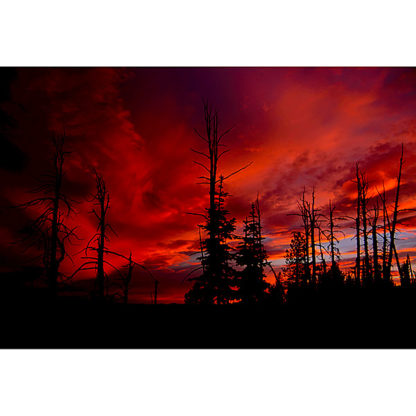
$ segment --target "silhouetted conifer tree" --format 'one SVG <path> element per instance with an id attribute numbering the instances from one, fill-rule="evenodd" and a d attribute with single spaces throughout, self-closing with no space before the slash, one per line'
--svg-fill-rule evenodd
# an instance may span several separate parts
<path id="1" fill-rule="evenodd" d="M 242 241 L 239 245 L 236 257 L 237 265 L 244 267 L 238 274 L 238 295 L 243 303 L 255 303 L 264 301 L 266 292 L 270 285 L 265 280 L 265 276 L 264 268 L 268 265 L 267 258 L 267 254 L 263 244 L 260 207 L 258 197 L 256 202 L 252 204 L 248 218 L 244 221 L 244 225 Z"/>
<path id="2" fill-rule="evenodd" d="M 202 256 L 199 258 L 203 272 L 201 276 L 192 279 L 195 284 L 185 296 L 186 303 L 212 303 L 223 304 L 228 303 L 236 298 L 236 292 L 233 288 L 235 285 L 235 272 L 231 264 L 232 257 L 231 248 L 228 242 L 234 238 L 235 224 L 235 218 L 228 218 L 229 211 L 225 209 L 224 204 L 225 199 L 228 195 L 223 188 L 223 177 L 221 176 L 219 181 L 218 192 L 215 199 L 215 210 L 209 212 L 206 223 L 201 227 L 207 234 L 207 238 L 202 241 Z"/>
<path id="3" fill-rule="evenodd" d="M 292 232 L 292 239 L 290 244 L 290 248 L 286 250 L 285 261 L 286 265 L 283 270 L 291 286 L 299 287 L 301 286 L 305 287 L 309 284 L 307 269 L 308 269 L 307 260 L 307 248 L 305 235 L 300 232 Z"/>
<path id="4" fill-rule="evenodd" d="M 401 285 L 401 286 L 406 288 L 410 287 L 411 283 L 411 265 L 409 256 L 407 255 L 406 261 L 405 261 L 401 267 L 400 279 Z"/>
<path id="5" fill-rule="evenodd" d="M 231 128 L 219 134 L 218 115 L 212 111 L 209 105 L 204 103 L 205 136 L 195 130 L 196 134 L 203 140 L 207 147 L 206 153 L 191 149 L 196 154 L 203 157 L 207 164 L 197 161 L 193 161 L 207 172 L 207 176 L 201 176 L 202 183 L 209 185 L 209 205 L 206 214 L 192 214 L 202 216 L 206 221 L 202 228 L 208 237 L 202 242 L 202 254 L 200 259 L 201 263 L 202 275 L 192 279 L 194 284 L 190 291 L 185 295 L 185 303 L 228 303 L 235 295 L 232 289 L 233 282 L 232 276 L 234 272 L 230 264 L 231 255 L 228 240 L 232 238 L 235 227 L 235 218 L 228 219 L 228 212 L 224 207 L 224 199 L 228 194 L 223 191 L 224 181 L 249 166 L 251 163 L 225 176 L 218 174 L 218 162 L 223 155 L 227 153 L 229 149 L 221 150 L 221 146 L 225 146 L 221 141 L 225 135 L 231 131 Z"/>

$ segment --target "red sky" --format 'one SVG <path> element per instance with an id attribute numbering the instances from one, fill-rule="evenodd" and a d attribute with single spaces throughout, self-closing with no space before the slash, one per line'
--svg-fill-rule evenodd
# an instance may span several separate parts
<path id="1" fill-rule="evenodd" d="M 191 162 L 195 158 L 189 148 L 203 149 L 203 143 L 193 132 L 193 128 L 203 129 L 202 99 L 208 99 L 218 111 L 222 128 L 235 127 L 225 140 L 231 150 L 223 159 L 220 171 L 227 173 L 251 161 L 253 166 L 229 180 L 226 189 L 232 194 L 227 207 L 239 222 L 247 213 L 251 201 L 259 194 L 263 214 L 267 249 L 276 266 L 280 265 L 292 231 L 299 229 L 299 218 L 287 214 L 296 212 L 296 203 L 305 185 L 308 191 L 315 185 L 318 202 L 324 213 L 329 199 L 333 200 L 340 215 L 353 214 L 355 191 L 352 181 L 355 161 L 368 173 L 371 196 L 384 180 L 392 204 L 401 143 L 405 146 L 403 185 L 400 204 L 402 208 L 416 207 L 415 193 L 416 163 L 416 70 L 412 68 L 149 68 L 41 69 L 25 68 L 16 70 L 7 86 L 11 89 L 4 97 L 0 107 L 16 121 L 8 130 L 8 139 L 20 149 L 14 167 L 1 166 L 0 196 L 3 207 L 27 200 L 31 196 L 26 193 L 47 168 L 50 155 L 47 141 L 52 132 L 66 130 L 70 155 L 67 160 L 67 189 L 73 198 L 81 202 L 76 208 L 78 212 L 69 222 L 77 225 L 81 241 L 69 250 L 74 254 L 83 248 L 96 227 L 88 199 L 94 189 L 93 166 L 103 174 L 111 196 L 110 222 L 118 235 L 110 241 L 111 248 L 126 254 L 131 250 L 135 259 L 147 265 L 160 280 L 160 301 L 182 302 L 190 283 L 181 283 L 196 257 L 189 257 L 197 248 L 197 219 L 186 212 L 202 212 L 207 202 L 206 187 L 197 184 L 202 169 Z M 23 262 L 19 245 L 12 244 L 19 227 L 30 213 L 20 213 L 6 209 L 0 223 L 0 259 L 4 270 Z M 416 220 L 413 212 L 402 213 L 400 252 L 416 258 Z M 137 274 L 131 292 L 136 301 L 149 301 L 152 284 L 144 275 Z M 352 230 L 344 223 L 345 238 L 340 244 L 347 260 L 353 257 Z M 67 261 L 63 269 L 69 273 L 76 267 Z M 74 255 L 75 266 L 80 262 L 80 255 Z M 76 279 L 87 279 L 89 275 L 81 275 Z"/>

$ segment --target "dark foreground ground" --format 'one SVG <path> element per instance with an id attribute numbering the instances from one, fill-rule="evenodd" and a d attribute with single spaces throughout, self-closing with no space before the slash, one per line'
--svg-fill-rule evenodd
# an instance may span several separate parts
<path id="1" fill-rule="evenodd" d="M 322 295 L 300 294 L 292 299 L 291 303 L 279 307 L 273 305 L 253 307 L 238 305 L 213 306 L 169 305 L 151 305 L 93 304 L 87 300 L 72 298 L 63 298 L 51 303 L 41 296 L 22 297 L 19 301 L 8 302 L 5 298 L 0 308 L 1 318 L 1 330 L 0 347 L 5 348 L 415 348 L 416 290 L 395 288 L 383 291 L 346 291 Z"/>

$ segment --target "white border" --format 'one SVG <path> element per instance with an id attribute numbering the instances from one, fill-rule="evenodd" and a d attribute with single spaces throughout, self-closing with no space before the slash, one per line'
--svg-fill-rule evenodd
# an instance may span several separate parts
<path id="1" fill-rule="evenodd" d="M 387 1 L 383 0 L 351 0 L 347 2 L 329 0 L 265 1 L 211 0 L 207 2 L 191 0 L 118 1 L 76 0 L 67 3 L 50 0 L 2 2 L 1 11 L 0 37 L 1 41 L 0 65 L 39 66 L 207 66 L 358 66 L 408 66 L 415 65 L 414 40 L 415 2 L 408 0 Z"/>
<path id="2" fill-rule="evenodd" d="M 51 350 L 47 351 L 7 351 L 0 355 L 0 413 L 7 416 L 22 415 L 40 416 L 107 415 L 176 415 L 181 416 L 244 415 L 302 415 L 315 416 L 388 415 L 413 416 L 415 412 L 414 394 L 414 375 L 416 371 L 415 351 L 321 351 L 271 350 L 255 351 L 231 350 L 203 351 L 191 350 L 165 351 L 152 350 L 136 351 L 131 350 L 117 351 L 92 350 L 80 351 Z"/>

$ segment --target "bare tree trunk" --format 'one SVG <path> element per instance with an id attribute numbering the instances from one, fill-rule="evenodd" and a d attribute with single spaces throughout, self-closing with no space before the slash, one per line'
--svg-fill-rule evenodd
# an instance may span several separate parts
<path id="1" fill-rule="evenodd" d="M 382 261 L 382 267 L 383 281 L 388 282 L 390 281 L 390 275 L 387 267 L 388 261 L 388 238 L 387 234 L 390 233 L 390 222 L 389 215 L 387 210 L 386 195 L 384 184 L 383 181 L 383 191 L 382 195 L 379 191 L 379 197 L 382 203 L 383 213 L 383 238 Z"/>
<path id="2" fill-rule="evenodd" d="M 388 261 L 387 266 L 387 272 L 390 280 L 393 253 L 395 245 L 395 235 L 398 213 L 399 195 L 400 189 L 400 185 L 402 172 L 403 160 L 403 143 L 402 145 L 401 154 L 399 166 L 399 171 L 397 179 L 397 187 L 395 201 L 393 216 L 390 232 L 390 245 Z M 399 268 L 399 273 L 401 272 Z"/>
<path id="3" fill-rule="evenodd" d="M 335 208 L 330 199 L 329 204 L 329 217 L 330 223 L 329 221 L 330 231 L 330 245 L 331 265 L 332 275 L 334 274 L 335 266 L 336 266 L 335 255 L 335 246 L 334 225 L 334 220 L 333 216 L 334 210 Z"/>
<path id="4" fill-rule="evenodd" d="M 49 294 L 53 297 L 57 295 L 57 290 L 60 265 L 66 255 L 66 243 L 71 243 L 71 237 L 78 238 L 75 233 L 76 227 L 69 229 L 64 221 L 64 217 L 69 215 L 72 210 L 72 202 L 65 195 L 62 190 L 62 184 L 64 176 L 64 171 L 63 169 L 66 152 L 64 151 L 65 135 L 55 136 L 52 141 L 54 146 L 53 163 L 53 169 L 44 176 L 40 185 L 31 191 L 31 193 L 38 194 L 36 198 L 22 204 L 17 207 L 27 209 L 34 207 L 38 207 L 42 212 L 32 222 L 27 228 L 30 237 L 40 238 L 43 244 L 43 261 Z"/>
<path id="5" fill-rule="evenodd" d="M 305 276 L 305 283 L 309 283 L 310 279 L 310 262 L 309 251 L 310 231 L 310 227 L 309 220 L 305 198 L 305 188 L 302 195 L 302 199 L 301 212 L 304 228 L 305 236 L 306 261 L 305 270 L 306 275 Z"/>
<path id="6" fill-rule="evenodd" d="M 96 276 L 98 288 L 98 293 L 99 297 L 104 298 L 105 283 L 104 266 L 104 259 L 105 237 L 105 217 L 104 198 L 100 202 L 100 214 L 99 231 L 99 235 L 97 257 L 97 274 Z"/>
<path id="7" fill-rule="evenodd" d="M 124 294 L 123 298 L 124 304 L 128 304 L 129 285 L 131 281 L 132 277 L 133 267 L 132 254 L 130 251 L 130 255 L 128 261 L 127 270 L 127 274 L 125 278 L 124 287 Z"/>
<path id="8" fill-rule="evenodd" d="M 55 297 L 57 290 L 58 268 L 57 256 L 58 234 L 58 226 L 59 204 L 59 195 L 60 189 L 57 184 L 53 205 L 53 211 L 51 229 L 50 255 L 48 275 L 48 285 L 51 295 Z"/>
<path id="9" fill-rule="evenodd" d="M 309 210 L 310 230 L 311 234 L 311 244 L 312 264 L 312 284 L 316 284 L 316 253 L 315 230 L 316 226 L 315 203 L 315 192 L 313 188 L 312 195 L 312 205 L 310 209 Z"/>
<path id="10" fill-rule="evenodd" d="M 409 254 L 407 254 L 407 259 L 409 266 L 409 273 L 411 281 L 412 284 L 414 280 L 414 275 L 411 262 Z"/>
<path id="11" fill-rule="evenodd" d="M 372 230 L 373 248 L 373 264 L 375 282 L 380 280 L 380 274 L 378 260 L 378 252 L 377 231 L 377 227 L 376 223 L 377 219 L 376 218 L 372 226 Z"/>
<path id="12" fill-rule="evenodd" d="M 393 247 L 396 263 L 399 274 L 399 275 L 402 279 L 402 269 L 400 263 L 399 258 L 395 244 L 394 243 Z"/>
<path id="13" fill-rule="evenodd" d="M 360 256 L 361 252 L 360 241 L 360 225 L 361 203 L 361 180 L 360 178 L 358 164 L 356 166 L 357 192 L 357 206 L 356 229 L 356 250 L 357 254 L 356 259 L 356 283 L 360 286 L 361 276 L 360 278 L 361 266 L 361 260 Z"/>
<path id="14" fill-rule="evenodd" d="M 320 228 L 318 228 L 319 241 L 319 245 L 321 261 L 323 268 L 323 272 L 325 276 L 327 272 L 327 270 L 326 261 L 325 261 L 323 249 L 321 235 L 322 233 Z"/>
<path id="15" fill-rule="evenodd" d="M 204 140 L 207 142 L 208 146 L 209 170 L 208 168 L 209 176 L 208 180 L 209 182 L 209 231 L 210 247 L 213 248 L 217 245 L 214 244 L 218 237 L 218 220 L 216 198 L 217 172 L 219 155 L 218 150 L 219 141 L 218 132 L 218 118 L 217 113 L 213 114 L 207 102 L 204 105 L 204 110 L 206 137 Z M 217 254 L 215 249 L 211 249 L 210 256 L 212 267 L 210 268 L 211 274 L 211 283 L 216 293 L 216 302 L 218 305 L 221 301 L 219 291 L 215 289 L 219 286 L 219 280 L 222 276 L 219 276 L 217 264 L 218 263 Z M 207 169 L 204 165 L 197 163 L 200 165 Z"/>
<path id="16" fill-rule="evenodd" d="M 385 202 L 385 190 L 384 190 L 383 211 L 383 252 L 382 257 L 383 257 L 382 261 L 383 279 L 388 279 L 387 270 L 387 214 L 387 210 Z"/>
<path id="17" fill-rule="evenodd" d="M 96 264 L 97 270 L 96 275 L 97 291 L 99 299 L 104 299 L 105 295 L 105 283 L 104 258 L 106 235 L 107 227 L 109 227 L 106 221 L 106 217 L 109 206 L 109 197 L 104 180 L 97 172 L 96 175 L 96 179 L 97 193 L 95 197 L 99 210 L 99 214 L 93 208 L 93 212 L 98 220 L 97 252 L 97 257 Z"/>
<path id="18" fill-rule="evenodd" d="M 296 287 L 299 287 L 300 275 L 300 263 L 298 255 L 296 258 L 295 269 L 295 281 Z"/>
<path id="19" fill-rule="evenodd" d="M 201 253 L 201 264 L 203 272 L 205 272 L 204 255 L 204 249 L 202 239 L 201 230 L 201 226 L 198 226 L 199 234 L 200 251 Z"/>
<path id="20" fill-rule="evenodd" d="M 362 219 L 363 227 L 364 249 L 364 260 L 363 281 L 368 282 L 371 278 L 370 272 L 369 249 L 368 243 L 367 222 L 367 197 L 368 183 L 364 175 L 361 173 L 361 192 L 362 200 L 361 198 Z"/>
<path id="21" fill-rule="evenodd" d="M 67 203 L 69 202 L 61 196 L 63 173 L 64 155 L 65 157 L 64 146 L 65 136 L 55 137 L 54 140 L 55 151 L 54 158 L 54 176 L 52 210 L 50 245 L 50 254 L 48 262 L 48 268 L 47 272 L 48 286 L 51 296 L 56 296 L 59 265 L 65 255 L 62 251 L 61 257 L 62 258 L 58 259 L 58 245 L 60 245 L 62 250 L 64 249 L 59 239 L 60 223 L 60 202 L 62 199 Z"/>

